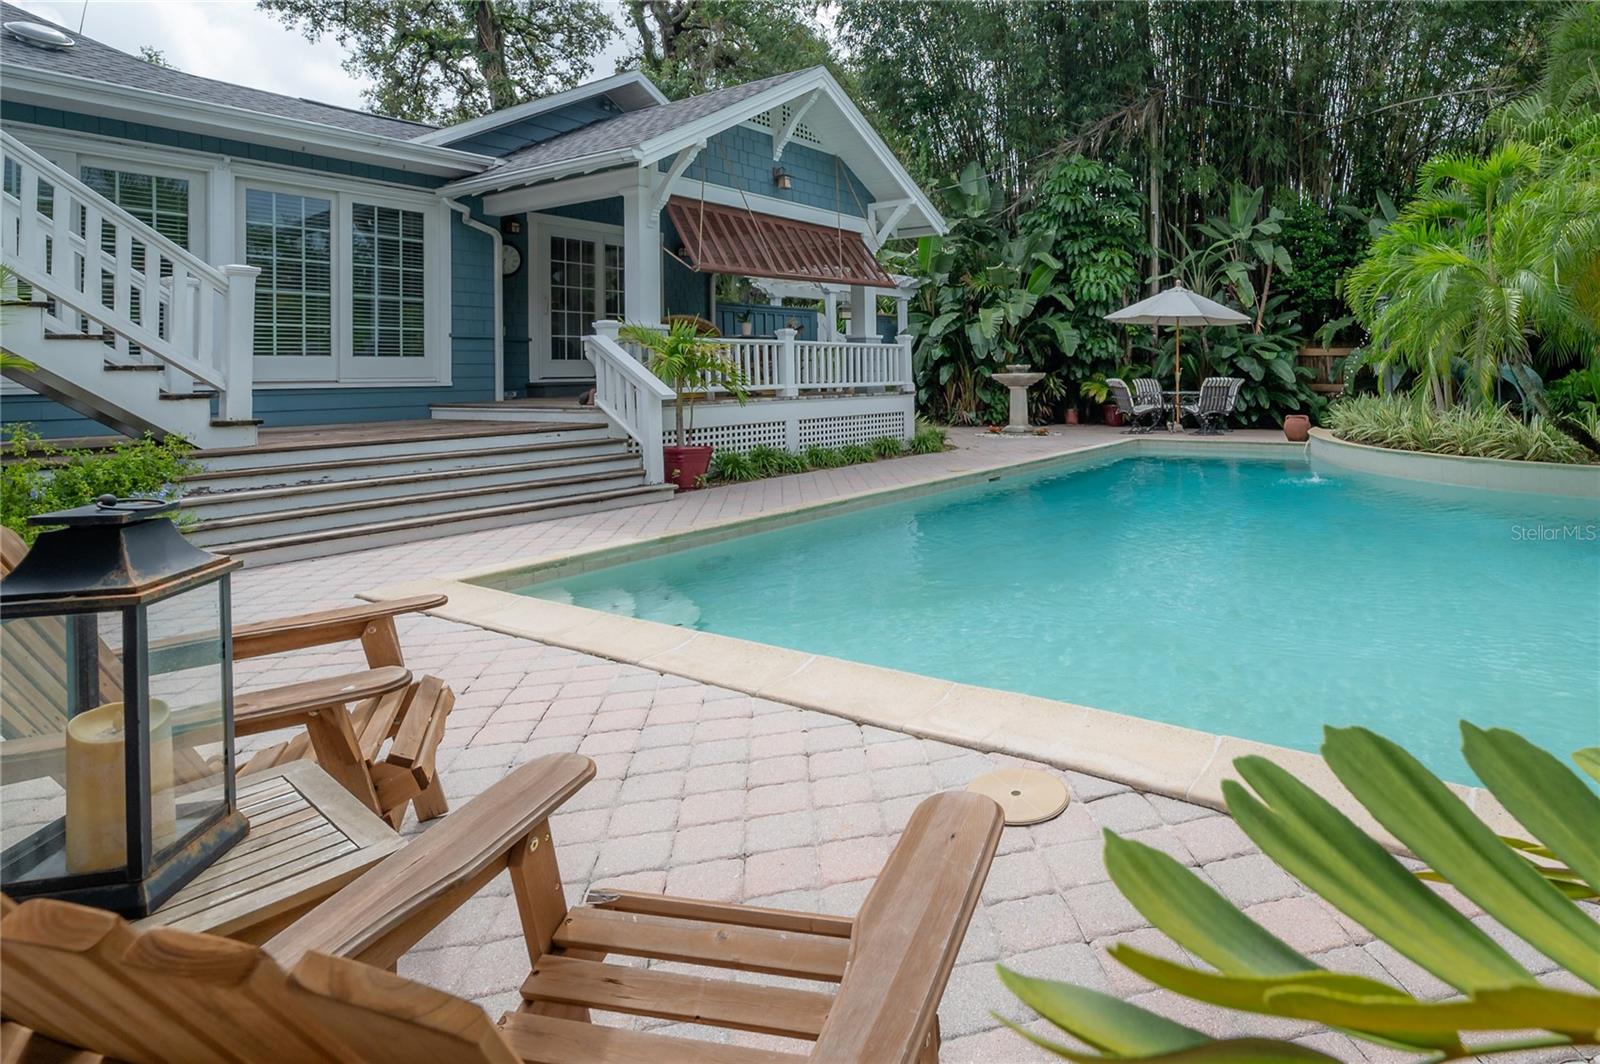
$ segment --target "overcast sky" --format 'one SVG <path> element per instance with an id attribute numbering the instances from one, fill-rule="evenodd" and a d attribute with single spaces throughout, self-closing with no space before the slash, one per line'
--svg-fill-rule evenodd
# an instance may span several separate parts
<path id="1" fill-rule="evenodd" d="M 256 8 L 253 0 L 87 0 L 12 0 L 19 6 L 74 30 L 80 26 L 86 35 L 134 55 L 142 44 L 162 50 L 168 62 L 186 72 L 271 91 L 349 107 L 362 107 L 362 84 L 343 70 L 344 49 L 329 38 L 315 45 Z M 617 59 L 632 49 L 633 32 L 630 28 L 594 60 L 595 77 L 612 74 Z M 608 3 L 621 30 L 620 4 Z"/>

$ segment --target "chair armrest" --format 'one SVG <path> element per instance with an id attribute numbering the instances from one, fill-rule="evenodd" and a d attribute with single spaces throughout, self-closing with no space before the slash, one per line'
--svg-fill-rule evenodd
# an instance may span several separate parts
<path id="1" fill-rule="evenodd" d="M 448 596 L 436 594 L 416 596 L 311 613 L 236 626 L 233 631 L 234 658 L 238 660 L 359 639 L 369 623 L 403 614 L 426 611 L 444 605 L 448 600 Z"/>
<path id="2" fill-rule="evenodd" d="M 410 671 L 400 666 L 384 666 L 379 668 L 241 694 L 235 698 L 234 715 L 235 734 L 241 736 L 255 734 L 304 723 L 311 714 L 330 705 L 342 705 L 368 699 L 405 686 L 411 682 Z"/>
<path id="3" fill-rule="evenodd" d="M 438 826 L 424 832 L 264 944 L 263 948 L 287 970 L 312 950 L 388 968 L 413 944 L 503 870 L 512 851 L 595 774 L 594 762 L 579 754 L 557 754 L 530 761 L 477 796 Z"/>

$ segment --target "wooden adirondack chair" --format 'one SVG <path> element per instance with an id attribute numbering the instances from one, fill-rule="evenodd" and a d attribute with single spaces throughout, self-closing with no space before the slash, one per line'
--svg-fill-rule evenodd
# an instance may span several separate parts
<path id="1" fill-rule="evenodd" d="M 1003 816 L 993 800 L 968 792 L 944 792 L 920 803 L 855 919 L 618 891 L 594 891 L 591 904 L 567 910 L 547 818 L 595 773 L 591 760 L 565 753 L 525 764 L 260 947 L 167 928 L 138 933 L 112 914 L 47 899 L 11 906 L 0 923 L 0 1006 L 6 1062 L 97 1061 L 102 1056 L 133 1062 L 229 1061 L 250 1064 L 321 1061 L 668 1064 L 793 1064 L 803 1061 L 921 1064 L 938 1060 L 937 1008 L 999 840 Z M 531 966 L 520 1007 L 494 1024 L 479 1006 L 392 973 L 397 958 L 486 883 L 509 871 Z M 590 1009 L 671 1019 L 815 1041 L 809 1056 L 595 1025 Z M 609 954 L 670 960 L 704 967 L 770 973 L 814 982 L 818 989 L 798 989 L 606 963 Z"/>
<path id="2" fill-rule="evenodd" d="M 415 805 L 419 819 L 428 820 L 449 811 L 435 768 L 435 756 L 455 694 L 436 677 L 413 678 L 405 666 L 394 617 L 443 605 L 448 598 L 438 594 L 374 603 L 237 626 L 232 630 L 235 661 L 357 640 L 361 641 L 369 669 L 235 696 L 235 734 L 241 737 L 297 727 L 302 733 L 250 757 L 239 769 L 240 775 L 263 770 L 290 760 L 311 757 L 377 814 L 398 828 L 408 803 Z M 28 762 L 49 763 L 49 757 L 28 758 L 28 739 L 60 740 L 64 699 L 59 695 L 68 666 L 60 652 L 63 642 L 51 629 L 58 620 L 40 619 L 37 640 L 12 627 L 0 647 L 0 669 L 7 681 L 0 693 L 0 748 L 10 780 L 25 778 Z M 24 557 L 28 548 L 13 531 L 0 527 L 0 577 L 10 572 Z M 103 647 L 99 687 L 107 701 L 121 697 L 121 670 L 105 667 L 117 657 Z M 179 750 L 175 753 L 180 763 L 193 754 Z M 205 775 L 203 764 L 192 774 Z"/>

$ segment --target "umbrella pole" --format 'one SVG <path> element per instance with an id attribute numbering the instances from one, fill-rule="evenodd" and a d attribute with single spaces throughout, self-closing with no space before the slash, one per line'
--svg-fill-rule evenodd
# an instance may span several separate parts
<path id="1" fill-rule="evenodd" d="M 1176 323 L 1175 328 L 1175 362 L 1174 369 L 1175 379 L 1173 432 L 1181 431 L 1181 398 L 1180 394 L 1181 388 L 1181 323 Z"/>

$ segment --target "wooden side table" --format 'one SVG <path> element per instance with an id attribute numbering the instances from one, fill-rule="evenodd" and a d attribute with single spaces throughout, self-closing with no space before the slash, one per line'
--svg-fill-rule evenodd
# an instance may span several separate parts
<path id="1" fill-rule="evenodd" d="M 238 804 L 250 824 L 247 836 L 176 894 L 159 911 L 133 924 L 140 929 L 163 926 L 212 933 L 260 944 L 403 844 L 401 837 L 314 762 L 303 759 L 238 779 Z"/>

